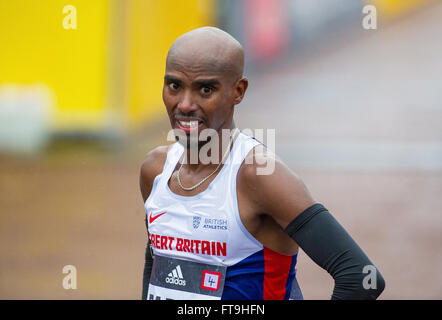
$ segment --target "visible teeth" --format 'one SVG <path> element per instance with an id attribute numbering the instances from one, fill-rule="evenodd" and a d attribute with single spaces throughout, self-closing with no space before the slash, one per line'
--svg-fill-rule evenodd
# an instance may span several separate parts
<path id="1" fill-rule="evenodd" d="M 197 127 L 198 125 L 198 121 L 179 121 L 182 126 L 189 127 Z"/>

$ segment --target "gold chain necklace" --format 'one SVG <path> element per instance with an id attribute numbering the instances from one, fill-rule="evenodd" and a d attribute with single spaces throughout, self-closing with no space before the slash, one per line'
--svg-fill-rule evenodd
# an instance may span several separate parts
<path id="1" fill-rule="evenodd" d="M 235 135 L 237 131 L 236 127 L 235 129 L 235 133 L 231 138 L 229 142 L 229 144 L 220 162 L 214 171 L 204 178 L 199 182 L 193 186 L 191 187 L 184 187 L 181 182 L 180 176 L 180 172 L 183 165 L 183 161 L 178 171 L 177 178 L 179 186 L 184 190 L 189 191 L 193 190 L 199 186 L 212 176 L 219 168 L 224 161 L 225 158 L 230 150 L 231 145 L 234 139 L 235 139 Z"/>

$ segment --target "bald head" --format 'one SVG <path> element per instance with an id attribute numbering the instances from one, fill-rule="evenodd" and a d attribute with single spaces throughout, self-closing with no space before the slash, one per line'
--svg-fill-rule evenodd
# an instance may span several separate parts
<path id="1" fill-rule="evenodd" d="M 216 27 L 203 27 L 188 32 L 177 38 L 170 48 L 168 54 L 166 64 L 166 70 L 169 68 L 189 67 L 197 71 L 205 71 L 226 74 L 235 81 L 241 78 L 243 74 L 244 64 L 244 52 L 241 44 L 228 33 Z"/>

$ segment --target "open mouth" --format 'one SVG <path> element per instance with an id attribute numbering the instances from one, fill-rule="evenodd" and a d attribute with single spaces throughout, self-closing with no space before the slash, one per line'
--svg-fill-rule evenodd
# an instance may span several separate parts
<path id="1" fill-rule="evenodd" d="M 203 121 L 199 120 L 187 120 L 189 121 L 183 120 L 178 120 L 178 118 L 176 122 L 178 127 L 186 132 L 190 132 L 194 130 L 199 129 L 202 127 L 203 123 Z"/>

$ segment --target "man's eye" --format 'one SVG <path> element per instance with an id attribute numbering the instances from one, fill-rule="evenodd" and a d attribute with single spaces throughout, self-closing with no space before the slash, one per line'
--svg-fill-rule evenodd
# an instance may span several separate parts
<path id="1" fill-rule="evenodd" d="M 176 83 L 172 82 L 170 83 L 169 84 L 169 88 L 171 88 L 173 90 L 177 90 L 179 87 L 180 86 Z"/>
<path id="2" fill-rule="evenodd" d="M 214 90 L 210 87 L 205 86 L 207 87 L 202 87 L 201 90 L 202 93 L 206 95 L 211 93 L 211 92 Z"/>

